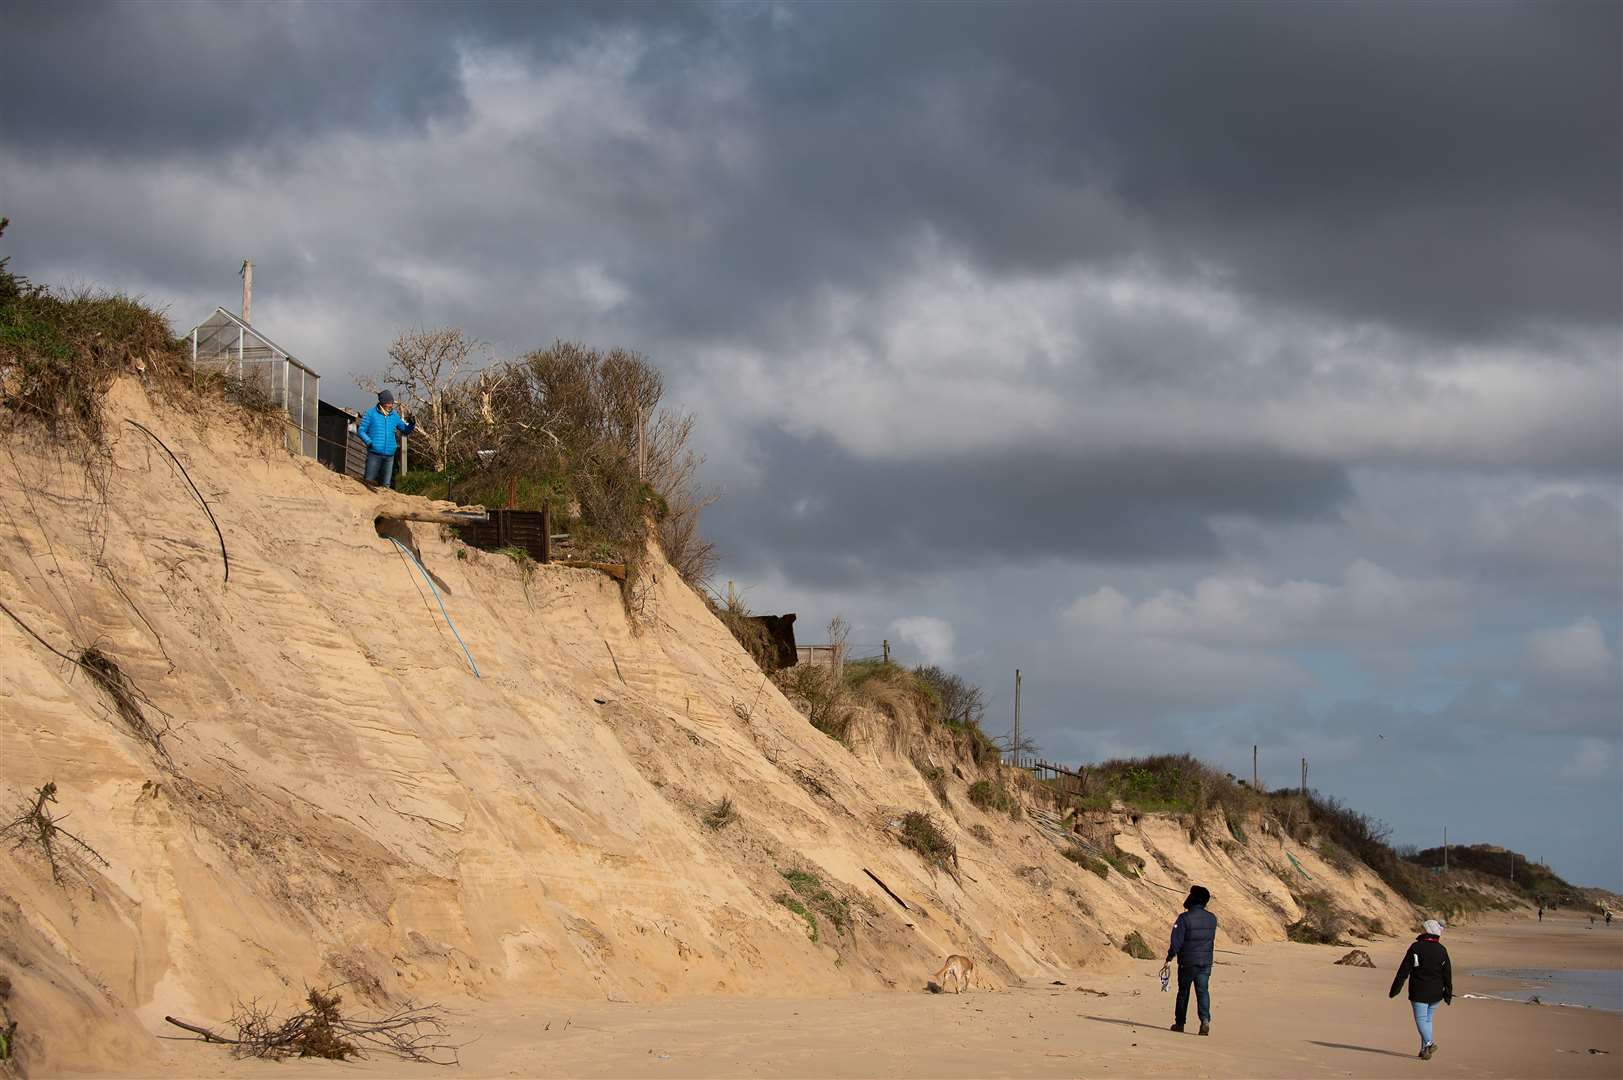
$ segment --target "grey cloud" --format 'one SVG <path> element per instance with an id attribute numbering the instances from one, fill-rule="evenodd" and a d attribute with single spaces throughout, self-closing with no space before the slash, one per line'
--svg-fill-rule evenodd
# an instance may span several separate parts
<path id="1" fill-rule="evenodd" d="M 1208 519 L 1215 515 L 1245 515 L 1272 521 L 1305 519 L 1329 513 L 1347 493 L 1346 477 L 1338 466 L 1265 451 L 1164 452 L 1087 456 L 1042 448 L 913 462 L 860 460 L 824 438 L 797 439 L 780 432 L 758 432 L 753 456 L 766 482 L 747 498 L 723 498 L 706 518 L 730 564 L 760 573 L 776 564 L 802 584 L 837 585 L 931 574 L 947 568 L 1030 559 L 1126 561 L 1206 560 L 1222 555 Z"/>
<path id="2" fill-rule="evenodd" d="M 622 269 L 635 282 L 660 283 L 650 326 L 727 339 L 787 296 L 835 280 L 859 289 L 893 269 L 895 251 L 922 231 L 941 236 L 996 274 L 1149 260 L 1176 277 L 1218 271 L 1247 291 L 1355 320 L 1376 319 L 1470 340 L 1567 321 L 1611 326 L 1619 316 L 1620 85 L 1616 5 L 1021 6 L 584 7 L 24 5 L 13 7 L 16 36 L 30 43 L 0 77 L 12 147 L 204 151 L 334 129 L 415 131 L 434 118 L 456 124 L 468 105 L 459 65 L 465 48 L 501 48 L 545 69 L 616 33 L 636 36 L 641 57 L 626 78 L 657 120 L 704 149 L 678 184 L 706 197 L 679 207 L 702 227 L 686 251 L 649 251 Z M 610 139 L 596 150 L 602 177 L 648 171 L 647 147 Z M 729 167 L 714 149 L 730 138 L 754 147 L 749 164 Z M 735 77 L 736 91 L 716 97 L 705 83 L 717 71 Z M 702 269 L 705 287 L 674 271 L 673 259 Z"/>

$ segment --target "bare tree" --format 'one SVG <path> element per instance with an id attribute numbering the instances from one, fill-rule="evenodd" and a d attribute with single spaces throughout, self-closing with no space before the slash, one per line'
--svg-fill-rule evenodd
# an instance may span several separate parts
<path id="1" fill-rule="evenodd" d="M 836 614 L 829 622 L 827 632 L 831 649 L 831 674 L 835 684 L 839 685 L 843 677 L 843 670 L 847 640 L 849 635 L 850 625 L 841 615 Z"/>
<path id="2" fill-rule="evenodd" d="M 935 692 L 941 703 L 941 722 L 956 727 L 978 727 L 984 717 L 985 705 L 982 690 L 955 673 L 949 672 L 935 665 L 918 667 L 914 672 Z"/>
<path id="3" fill-rule="evenodd" d="M 414 413 L 421 439 L 437 468 L 445 468 L 478 422 L 478 411 L 472 400 L 468 377 L 478 361 L 475 355 L 481 344 L 467 337 L 461 328 L 414 329 L 401 332 L 389 347 L 390 362 L 379 378 L 357 378 L 357 384 L 372 392 L 383 386 L 395 388 L 403 404 Z"/>

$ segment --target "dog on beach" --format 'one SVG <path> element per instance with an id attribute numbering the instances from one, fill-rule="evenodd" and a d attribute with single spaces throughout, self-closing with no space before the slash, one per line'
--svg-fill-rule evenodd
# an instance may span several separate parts
<path id="1" fill-rule="evenodd" d="M 954 954 L 948 956 L 941 970 L 934 975 L 932 982 L 944 990 L 947 978 L 950 974 L 954 981 L 954 993 L 961 993 L 964 987 L 972 987 L 975 965 L 971 959 L 962 955 Z"/>

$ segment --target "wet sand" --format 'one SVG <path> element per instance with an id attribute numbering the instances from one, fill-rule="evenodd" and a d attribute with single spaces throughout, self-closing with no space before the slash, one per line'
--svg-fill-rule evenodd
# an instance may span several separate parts
<path id="1" fill-rule="evenodd" d="M 1407 939 L 1384 940 L 1368 947 L 1376 970 L 1335 966 L 1345 948 L 1272 943 L 1219 951 L 1212 980 L 1213 1036 L 1170 1033 L 1173 993 L 1161 993 L 1152 960 L 1106 974 L 1079 973 L 1064 986 L 1013 987 L 964 995 L 915 993 L 873 994 L 827 999 L 697 999 L 648 1005 L 589 1002 L 475 1004 L 462 1011 L 457 1032 L 476 1041 L 463 1050 L 463 1068 L 455 1073 L 392 1062 L 234 1062 L 222 1048 L 190 1043 L 165 1043 L 163 1076 L 301 1076 L 771 1077 L 1616 1077 L 1623 1073 L 1623 1014 L 1462 998 L 1465 993 L 1491 993 L 1503 984 L 1465 974 L 1486 967 L 1623 970 L 1623 921 L 1603 930 L 1563 914 L 1539 924 L 1529 918 L 1450 931 L 1445 937 L 1456 971 L 1456 999 L 1436 1020 L 1438 1055 L 1422 1063 L 1407 1000 L 1386 995 Z"/>

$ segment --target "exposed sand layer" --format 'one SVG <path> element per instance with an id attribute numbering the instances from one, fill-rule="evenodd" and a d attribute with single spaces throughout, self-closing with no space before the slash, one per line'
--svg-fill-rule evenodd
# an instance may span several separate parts
<path id="1" fill-rule="evenodd" d="M 477 679 L 420 574 L 374 524 L 381 510 L 427 504 L 365 489 L 225 417 L 181 415 L 124 379 L 108 399 L 110 441 L 104 467 L 87 474 L 75 450 L 13 439 L 0 446 L 0 601 L 61 652 L 98 644 L 145 696 L 169 759 L 136 736 L 85 672 L 54 655 L 8 618 L 0 618 L 0 807 L 13 808 L 47 780 L 61 789 L 56 812 L 105 859 L 56 882 L 32 844 L 0 860 L 0 970 L 14 986 L 5 1008 L 19 1022 L 17 1068 L 136 1068 L 155 1052 L 164 1013 L 219 1024 L 238 1000 L 293 1001 L 305 985 L 345 984 L 352 1003 L 415 999 L 655 1001 L 699 995 L 841 995 L 911 986 L 949 951 L 970 954 L 993 987 L 1132 967 L 1118 946 L 1135 929 L 1158 947 L 1189 883 L 1207 884 L 1223 914 L 1222 946 L 1283 939 L 1304 891 L 1321 890 L 1397 933 L 1416 915 L 1362 865 L 1330 866 L 1318 851 L 1257 823 L 1097 812 L 1076 827 L 1145 859 L 1142 879 L 1094 875 L 1062 857 L 1066 836 L 1044 826 L 1028 793 L 1020 819 L 971 807 L 965 791 L 981 774 L 943 732 L 868 723 L 852 751 L 814 730 L 762 675 L 701 601 L 655 557 L 635 625 L 614 582 L 597 572 L 547 566 L 527 576 L 507 557 L 463 549 L 438 525 L 392 528 L 422 558 L 483 677 Z M 817 935 L 780 900 L 788 868 L 808 868 L 851 907 L 846 933 L 822 916 Z M 910 809 L 932 812 L 961 852 L 960 877 L 932 868 L 898 842 L 896 822 Z M 169 458 L 124 417 L 151 427 L 180 458 L 217 516 L 231 555 L 227 584 L 214 530 Z M 724 795 L 734 800 L 740 820 L 717 832 L 701 824 L 705 807 Z M 917 757 L 947 770 L 945 806 L 912 764 Z M 868 873 L 908 901 L 903 910 Z"/>
<path id="2" fill-rule="evenodd" d="M 1434 1032 L 1440 1051 L 1429 1063 L 1415 1058 L 1418 1042 L 1406 998 L 1388 999 L 1387 988 L 1407 942 L 1396 939 L 1370 945 L 1376 970 L 1334 966 L 1344 949 L 1270 942 L 1222 950 L 1213 977 L 1213 1036 L 1170 1033 L 1173 993 L 1161 994 L 1152 961 L 1123 970 L 1067 976 L 1067 986 L 1040 985 L 964 995 L 913 993 L 866 994 L 828 999 L 708 999 L 645 1005 L 550 1001 L 474 1007 L 459 1021 L 464 1037 L 479 1036 L 463 1053 L 462 1075 L 559 1077 L 1407 1077 L 1617 1077 L 1623 1070 L 1623 1014 L 1457 998 L 1441 1011 Z M 1623 976 L 1623 926 L 1593 931 L 1571 920 L 1473 927 L 1445 937 L 1457 969 L 1487 966 L 1606 967 Z M 221 1047 L 169 1043 L 161 1056 L 165 1076 L 299 1077 L 336 1075 L 332 1063 L 233 1061 Z M 345 1076 L 439 1076 L 432 1067 L 373 1061 L 341 1066 Z M 1462 994 L 1492 987 L 1463 974 L 1455 987 Z"/>

